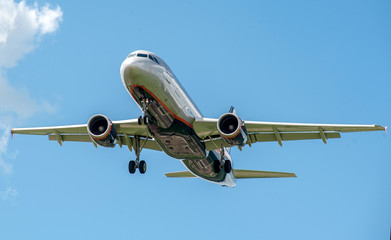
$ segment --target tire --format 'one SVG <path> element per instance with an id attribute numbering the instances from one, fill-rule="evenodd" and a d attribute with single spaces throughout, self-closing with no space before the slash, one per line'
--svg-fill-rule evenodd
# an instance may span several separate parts
<path id="1" fill-rule="evenodd" d="M 143 120 L 145 125 L 148 125 L 149 121 L 149 117 L 148 116 L 144 116 Z"/>
<path id="2" fill-rule="evenodd" d="M 140 115 L 138 118 L 138 125 L 142 125 L 143 121 L 143 119 Z"/>
<path id="3" fill-rule="evenodd" d="M 139 171 L 142 175 L 143 174 L 146 172 L 147 168 L 146 162 L 142 160 L 141 162 L 140 160 L 139 167 Z"/>
<path id="4" fill-rule="evenodd" d="M 129 167 L 128 165 L 129 172 L 130 174 L 134 174 L 136 170 L 136 162 L 134 161 L 129 161 Z"/>
<path id="5" fill-rule="evenodd" d="M 215 160 L 213 163 L 213 169 L 215 173 L 219 173 L 220 171 L 220 161 L 219 160 Z"/>
<path id="6" fill-rule="evenodd" d="M 232 169 L 231 161 L 227 160 L 226 160 L 224 164 L 224 169 L 226 173 L 230 173 Z"/>

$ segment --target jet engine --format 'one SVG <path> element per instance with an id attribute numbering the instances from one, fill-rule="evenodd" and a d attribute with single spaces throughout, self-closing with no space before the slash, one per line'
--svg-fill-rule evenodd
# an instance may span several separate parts
<path id="1" fill-rule="evenodd" d="M 94 142 L 104 147 L 114 147 L 116 143 L 117 134 L 115 129 L 112 123 L 109 118 L 103 115 L 99 114 L 92 116 L 89 120 L 87 124 L 87 130 L 89 135 Z"/>
<path id="2" fill-rule="evenodd" d="M 220 135 L 224 140 L 226 142 L 231 145 L 239 146 L 243 146 L 246 143 L 247 139 L 247 132 L 245 127 L 242 121 L 236 114 L 232 113 L 226 113 L 221 116 L 218 120 L 217 124 L 217 128 L 220 134 Z"/>

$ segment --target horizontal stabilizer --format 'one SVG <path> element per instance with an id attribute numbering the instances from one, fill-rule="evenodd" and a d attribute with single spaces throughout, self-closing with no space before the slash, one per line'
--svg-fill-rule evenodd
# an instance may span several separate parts
<path id="1" fill-rule="evenodd" d="M 251 178 L 275 178 L 292 177 L 296 177 L 295 173 L 277 172 L 263 171 L 247 170 L 243 170 L 233 169 L 232 172 L 234 177 L 238 179 Z M 186 178 L 192 178 L 197 176 L 193 175 L 190 171 L 182 171 L 180 172 L 176 172 L 166 173 L 164 174 L 168 177 L 179 178 L 179 177 Z"/>
<path id="2" fill-rule="evenodd" d="M 164 174 L 168 177 L 177 177 L 190 178 L 197 177 L 194 175 L 189 171 L 183 171 L 181 172 L 176 172 L 166 173 Z"/>
<path id="3" fill-rule="evenodd" d="M 272 178 L 291 177 L 296 177 L 296 175 L 294 173 L 278 172 L 263 171 L 247 170 L 242 170 L 234 169 L 233 172 L 233 176 L 238 179 L 249 178 Z"/>

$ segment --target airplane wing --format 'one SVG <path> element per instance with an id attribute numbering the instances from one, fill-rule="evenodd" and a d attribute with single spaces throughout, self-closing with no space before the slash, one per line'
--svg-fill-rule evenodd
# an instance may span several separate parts
<path id="1" fill-rule="evenodd" d="M 322 139 L 323 143 L 327 143 L 327 139 L 334 138 L 340 138 L 340 132 L 353 132 L 372 131 L 385 130 L 386 128 L 379 125 L 359 125 L 337 124 L 314 124 L 292 123 L 271 122 L 249 121 L 245 121 L 244 124 L 248 134 L 248 138 L 246 144 L 250 145 L 257 142 L 267 142 L 274 141 L 278 142 L 281 147 L 284 140 L 285 141 L 293 140 Z M 204 118 L 197 120 L 193 123 L 194 130 L 199 137 L 204 140 L 207 150 L 213 150 L 221 148 L 221 146 L 226 147 L 232 147 L 221 138 L 217 129 L 217 119 Z"/>
<path id="2" fill-rule="evenodd" d="M 15 134 L 40 135 L 48 135 L 50 141 L 57 141 L 61 146 L 64 141 L 85 142 L 91 142 L 97 147 L 96 143 L 92 141 L 87 131 L 87 124 L 82 124 L 80 125 L 57 126 L 51 127 L 21 128 L 15 128 L 11 130 L 12 135 Z M 141 143 L 144 144 L 143 147 L 148 149 L 161 151 L 161 149 L 154 139 L 151 138 L 145 125 L 138 125 L 137 119 L 129 119 L 131 120 L 114 121 L 112 122 L 116 130 L 117 134 L 117 144 L 121 147 L 125 144 L 132 151 L 135 147 L 134 135 L 141 137 Z"/>

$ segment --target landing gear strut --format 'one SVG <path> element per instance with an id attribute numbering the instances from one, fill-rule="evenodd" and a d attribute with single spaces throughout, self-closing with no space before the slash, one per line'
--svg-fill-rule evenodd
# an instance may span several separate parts
<path id="1" fill-rule="evenodd" d="M 137 168 L 138 168 L 140 173 L 143 174 L 146 172 L 147 168 L 146 162 L 143 160 L 140 161 L 140 155 L 142 148 L 141 146 L 140 148 L 140 138 L 139 136 L 135 136 L 134 139 L 135 143 L 135 147 L 134 148 L 136 156 L 136 160 L 133 160 L 129 161 L 129 165 L 128 166 L 130 175 L 135 173 Z"/>
<path id="2" fill-rule="evenodd" d="M 152 101 L 145 97 L 141 97 L 143 98 L 140 98 L 140 101 L 143 113 L 143 117 L 141 116 L 138 117 L 138 124 L 141 125 L 144 123 L 146 125 L 148 125 L 149 121 L 149 117 L 147 113 L 148 107 L 151 103 L 151 102 Z"/>

